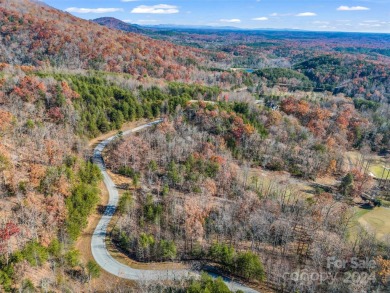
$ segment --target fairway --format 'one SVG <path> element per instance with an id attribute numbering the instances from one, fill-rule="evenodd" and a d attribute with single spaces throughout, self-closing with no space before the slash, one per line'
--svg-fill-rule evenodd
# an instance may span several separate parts
<path id="1" fill-rule="evenodd" d="M 358 208 L 355 209 L 357 213 L 356 218 L 357 222 L 368 231 L 375 233 L 377 239 L 384 241 L 386 237 L 390 235 L 390 209 L 381 207 L 370 210 L 365 210 Z M 356 234 L 352 232 L 352 235 Z"/>
<path id="2" fill-rule="evenodd" d="M 390 164 L 389 159 L 384 158 L 377 155 L 371 155 L 369 158 L 370 164 L 369 169 L 369 173 L 377 178 L 382 178 L 382 176 L 386 177 L 387 175 L 387 171 L 383 172 L 384 170 L 383 166 L 387 166 Z M 350 168 L 355 168 L 361 158 L 361 155 L 356 151 L 351 151 L 346 153 L 346 158 L 350 165 Z"/>
<path id="3" fill-rule="evenodd" d="M 385 179 L 386 178 L 388 171 L 385 171 L 384 173 L 384 169 L 383 167 L 385 163 L 380 161 L 375 161 L 375 163 L 371 166 L 370 167 L 370 171 L 374 176 L 378 178 L 382 178 L 382 175 Z"/>

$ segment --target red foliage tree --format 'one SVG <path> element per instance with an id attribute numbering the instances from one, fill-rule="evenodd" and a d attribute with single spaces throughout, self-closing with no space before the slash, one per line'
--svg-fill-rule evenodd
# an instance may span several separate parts
<path id="1" fill-rule="evenodd" d="M 9 222 L 5 224 L 4 227 L 0 229 L 0 252 L 2 253 L 6 253 L 7 251 L 8 242 L 11 238 L 12 236 L 17 235 L 20 231 L 19 227 L 15 224 L 11 222 Z"/>
<path id="2" fill-rule="evenodd" d="M 55 121 L 60 121 L 65 118 L 64 117 L 64 116 L 59 107 L 54 107 L 50 109 L 49 108 L 48 115 L 49 117 Z"/>

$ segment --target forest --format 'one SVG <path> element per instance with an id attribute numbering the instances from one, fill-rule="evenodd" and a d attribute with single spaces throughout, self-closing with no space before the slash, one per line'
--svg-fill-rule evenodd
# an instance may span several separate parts
<path id="1" fill-rule="evenodd" d="M 266 31 L 235 31 L 186 29 L 130 28 L 116 19 L 101 19 L 100 24 L 78 18 L 39 2 L 24 0 L 3 0 L 0 6 L 0 292 L 231 292 L 227 278 L 259 292 L 362 292 L 387 291 L 390 285 L 390 212 L 390 173 L 384 166 L 390 167 L 389 35 Z M 94 163 L 93 147 L 110 136 L 116 136 L 103 151 L 104 167 L 119 193 L 118 206 L 107 231 L 106 244 L 113 257 L 138 268 L 184 268 L 199 273 L 196 277 L 157 282 L 130 282 L 107 273 L 94 259 L 90 251 L 93 229 L 106 210 L 108 196 L 100 166 Z M 375 267 L 360 267 L 352 272 L 369 277 L 347 284 L 343 278 L 349 269 L 328 266 L 331 257 L 338 260 L 367 259 L 375 262 Z M 298 270 L 335 275 L 331 282 L 310 282 L 285 277 Z M 152 121 L 159 121 L 148 128 L 130 135 L 123 135 L 126 131 Z"/>
<path id="2" fill-rule="evenodd" d="M 366 255 L 368 246 L 371 253 L 380 253 L 380 245 L 368 234 L 360 234 L 360 239 L 351 246 L 348 239 L 348 228 L 352 223 L 353 212 L 347 202 L 365 191 L 359 181 L 364 182 L 364 189 L 373 184 L 364 174 L 354 171 L 354 185 L 349 192 L 341 191 L 344 200 L 335 202 L 329 192 L 318 189 L 313 197 L 308 197 L 289 185 L 266 185 L 260 176 L 248 176 L 248 169 L 262 163 L 268 154 L 256 157 L 258 151 L 261 155 L 264 142 L 272 139 L 269 134 L 262 137 L 251 124 L 245 124 L 239 114 L 233 111 L 229 114 L 226 110 L 210 109 L 202 102 L 190 106 L 172 120 L 167 120 L 151 132 L 146 132 L 134 137 L 120 139 L 109 147 L 106 160 L 109 168 L 131 179 L 120 205 L 120 215 L 113 235 L 115 243 L 133 258 L 140 261 L 185 260 L 199 260 L 216 263 L 220 269 L 232 274 L 243 273 L 242 277 L 251 280 L 263 280 L 266 270 L 268 283 L 276 284 L 284 269 L 288 270 L 301 261 L 307 266 L 319 270 L 325 262 L 315 259 L 325 255 L 332 255 L 340 253 Z M 263 166 L 271 170 L 288 165 L 293 176 L 320 176 L 321 172 L 339 172 L 337 159 L 331 159 L 332 153 L 320 145 L 314 145 L 311 155 L 303 154 L 300 160 L 309 160 L 300 171 L 290 157 L 276 165 Z M 245 269 L 245 262 L 240 261 L 241 255 L 234 251 L 243 251 L 247 258 L 260 256 L 259 265 L 250 264 L 251 272 Z M 306 284 L 287 283 L 278 285 L 288 290 L 310 290 Z M 340 283 L 327 286 L 324 290 L 334 290 Z M 364 285 L 365 291 L 376 285 L 368 283 Z M 280 150 L 269 150 L 280 154 Z"/>

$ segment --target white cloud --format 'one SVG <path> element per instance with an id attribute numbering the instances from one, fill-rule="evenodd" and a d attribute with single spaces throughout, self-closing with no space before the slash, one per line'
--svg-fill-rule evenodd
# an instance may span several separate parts
<path id="1" fill-rule="evenodd" d="M 73 13 L 108 13 L 122 11 L 124 10 L 121 8 L 83 8 L 72 7 L 65 9 L 65 11 Z"/>
<path id="2" fill-rule="evenodd" d="M 370 8 L 362 6 L 341 6 L 336 9 L 339 11 L 359 11 L 370 10 Z"/>
<path id="3" fill-rule="evenodd" d="M 242 21 L 239 19 L 220 19 L 220 22 L 229 23 L 239 23 Z"/>
<path id="4" fill-rule="evenodd" d="M 257 18 L 252 18 L 252 20 L 259 21 L 264 21 L 268 20 L 268 17 L 259 17 Z"/>
<path id="5" fill-rule="evenodd" d="M 135 2 L 140 0 L 121 0 L 121 2 Z"/>
<path id="6" fill-rule="evenodd" d="M 271 13 L 270 16 L 273 17 L 279 17 L 290 16 L 293 14 L 289 13 L 281 14 L 282 13 L 278 13 L 274 12 L 276 13 Z"/>
<path id="7" fill-rule="evenodd" d="M 311 23 L 316 24 L 320 24 L 327 25 L 330 23 L 327 21 L 314 21 Z"/>
<path id="8" fill-rule="evenodd" d="M 323 29 L 332 29 L 332 30 L 337 28 L 334 26 L 324 25 L 320 25 L 322 26 L 318 26 L 318 28 Z"/>
<path id="9" fill-rule="evenodd" d="M 179 11 L 178 7 L 174 5 L 160 4 L 159 5 L 155 5 L 149 6 L 145 5 L 141 5 L 135 8 L 131 11 L 131 13 L 142 14 L 174 14 L 179 12 Z"/>
<path id="10" fill-rule="evenodd" d="M 318 14 L 311 12 L 302 12 L 304 13 L 299 13 L 294 16 L 303 17 L 310 17 L 315 16 Z"/>
<path id="11" fill-rule="evenodd" d="M 359 26 L 366 27 L 374 28 L 377 27 L 381 27 L 382 25 L 378 23 L 359 23 Z"/>

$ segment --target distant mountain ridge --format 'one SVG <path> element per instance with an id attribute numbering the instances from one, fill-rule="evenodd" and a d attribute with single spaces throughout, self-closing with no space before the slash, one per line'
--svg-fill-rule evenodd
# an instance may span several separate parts
<path id="1" fill-rule="evenodd" d="M 127 31 L 139 32 L 143 29 L 112 18 L 104 18 L 99 20 L 104 26 L 100 25 L 96 22 L 78 18 L 70 14 L 51 7 L 40 1 L 20 0 L 0 1 L 1 36 L 0 41 L 0 63 L 41 67 L 47 65 L 64 68 L 72 70 L 76 69 L 95 70 L 124 73 L 141 78 L 147 76 L 169 80 L 190 79 L 192 71 L 197 71 L 198 64 L 206 65 L 209 53 L 200 49 L 183 47 L 164 40 L 153 39 L 141 33 L 132 34 Z M 114 30 L 106 26 L 114 26 L 121 30 Z M 194 61 L 189 64 L 188 60 Z"/>
<path id="2" fill-rule="evenodd" d="M 145 29 L 144 29 L 139 26 L 134 24 L 130 24 L 118 19 L 111 17 L 103 17 L 92 20 L 94 22 L 112 29 L 116 29 L 128 32 L 139 33 L 145 33 Z"/>
<path id="3" fill-rule="evenodd" d="M 135 24 L 130 24 L 116 18 L 112 17 L 103 17 L 92 20 L 94 22 L 112 29 L 116 29 L 128 32 L 140 33 L 149 34 L 158 33 L 162 30 L 168 30 L 185 31 L 189 30 L 220 31 L 295 31 L 299 32 L 305 30 L 291 29 L 257 28 L 241 28 L 233 26 L 218 26 L 196 25 L 189 25 L 167 24 L 148 25 L 142 26 Z"/>

